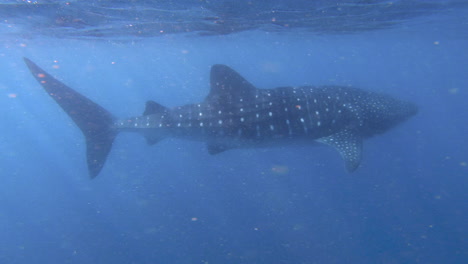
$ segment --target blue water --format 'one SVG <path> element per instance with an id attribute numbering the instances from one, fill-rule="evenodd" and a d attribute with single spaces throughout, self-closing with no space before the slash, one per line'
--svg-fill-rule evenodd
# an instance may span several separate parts
<path id="1" fill-rule="evenodd" d="M 9 17 L 1 23 L 0 38 L 0 150 L 0 263 L 210 263 L 301 263 L 466 263 L 468 256 L 467 228 L 468 121 L 468 10 L 466 1 L 345 1 L 331 5 L 329 1 L 305 2 L 259 1 L 254 3 L 223 1 L 215 5 L 197 1 L 182 1 L 172 4 L 152 6 L 151 2 L 106 1 L 85 5 L 77 1 L 38 1 L 34 4 L 6 0 L 0 7 L 0 13 Z M 357 172 L 348 174 L 338 153 L 329 147 L 306 146 L 265 149 L 233 150 L 214 156 L 208 154 L 203 143 L 169 139 L 149 148 L 141 135 L 119 134 L 102 173 L 92 181 L 87 176 L 84 139 L 79 130 L 31 76 L 21 58 L 28 57 L 55 76 L 120 117 L 140 115 L 147 100 L 154 100 L 168 107 L 202 101 L 209 91 L 209 67 L 217 62 L 233 67 L 257 87 L 264 88 L 291 85 L 346 85 L 384 93 L 417 103 L 420 109 L 419 114 L 393 130 L 365 142 L 363 162 Z M 163 35 L 153 25 L 142 34 L 118 26 L 137 16 L 146 21 L 164 21 Z M 294 26 L 278 26 L 270 24 L 272 11 L 289 14 L 280 17 Z M 154 15 L 153 10 L 176 13 L 170 16 Z M 304 19 L 304 14 L 321 14 L 315 19 Z M 72 24 L 63 23 L 56 17 L 67 17 Z M 180 23 L 194 27 L 181 30 Z"/>

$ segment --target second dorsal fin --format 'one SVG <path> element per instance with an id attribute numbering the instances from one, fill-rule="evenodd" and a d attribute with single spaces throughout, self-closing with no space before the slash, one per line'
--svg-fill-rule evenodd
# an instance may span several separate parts
<path id="1" fill-rule="evenodd" d="M 157 114 L 161 114 L 167 112 L 168 110 L 167 108 L 154 101 L 147 101 L 146 104 L 145 110 L 143 114 L 144 116 L 148 115 Z"/>

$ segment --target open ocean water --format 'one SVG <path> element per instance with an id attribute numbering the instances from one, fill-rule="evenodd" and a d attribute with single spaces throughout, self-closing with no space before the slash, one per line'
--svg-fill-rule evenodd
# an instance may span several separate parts
<path id="1" fill-rule="evenodd" d="M 468 263 L 468 1 L 451 0 L 343 1 L 233 1 L 136 1 L 77 1 L 37 1 L 3 0 L 0 7 L 0 263 L 10 264 L 43 263 L 89 263 L 144 264 L 148 263 L 213 264 L 412 263 Z M 257 87 L 266 88 L 293 85 L 332 85 L 351 86 L 388 94 L 418 104 L 420 113 L 394 129 L 365 141 L 362 164 L 356 172 L 347 174 L 339 154 L 330 147 L 309 145 L 266 149 L 240 149 L 209 156 L 204 143 L 169 138 L 149 148 L 141 135 L 121 133 L 117 138 L 103 171 L 93 180 L 89 179 L 85 157 L 85 141 L 78 128 L 32 77 L 22 57 L 28 57 L 56 77 L 119 117 L 140 116 L 148 99 L 170 107 L 203 101 L 209 90 L 210 65 L 219 63 L 231 66 Z"/>

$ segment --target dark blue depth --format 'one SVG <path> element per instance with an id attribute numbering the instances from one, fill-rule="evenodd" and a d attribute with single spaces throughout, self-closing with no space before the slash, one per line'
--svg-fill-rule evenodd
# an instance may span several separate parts
<path id="1" fill-rule="evenodd" d="M 468 146 L 467 75 L 468 63 L 465 1 L 399 1 L 393 1 L 399 15 L 382 11 L 389 1 L 353 1 L 352 5 L 341 4 L 342 8 L 366 10 L 370 21 L 377 17 L 397 23 L 378 28 L 371 22 L 372 30 L 365 30 L 346 20 L 346 13 L 327 17 L 337 30 L 313 30 L 309 27 L 294 27 L 277 31 L 260 26 L 248 27 L 264 18 L 255 19 L 255 10 L 272 9 L 271 4 L 256 3 L 252 10 L 242 6 L 223 13 L 221 4 L 215 11 L 217 17 L 241 17 L 246 29 L 239 33 L 198 36 L 199 31 L 140 38 L 114 27 L 107 34 L 85 38 L 95 25 L 99 32 L 112 23 L 112 15 L 127 1 L 115 1 L 101 9 L 84 8 L 86 16 L 74 13 L 85 21 L 88 16 L 100 16 L 107 23 L 61 26 L 59 31 L 49 31 L 53 10 L 66 8 L 65 4 L 49 1 L 49 5 L 40 2 L 38 16 L 32 11 L 27 15 L 39 23 L 23 23 L 24 16 L 11 16 L 3 23 L 0 38 L 0 103 L 2 127 L 0 134 L 0 263 L 211 263 L 305 263 L 464 263 L 467 258 L 467 198 Z M 303 146 L 259 149 L 236 149 L 212 156 L 203 143 L 168 138 L 149 148 L 141 136 L 123 133 L 117 137 L 104 169 L 96 179 L 89 180 L 85 157 L 85 143 L 80 131 L 30 75 L 22 57 L 30 58 L 56 78 L 66 83 L 121 118 L 140 115 L 148 99 L 169 107 L 203 101 L 209 91 L 209 69 L 214 64 L 230 65 L 258 88 L 270 88 L 289 85 L 333 85 L 357 87 L 414 102 L 419 106 L 418 114 L 389 132 L 365 141 L 361 167 L 353 174 L 345 173 L 340 155 L 327 146 Z M 318 1 L 316 6 L 296 6 L 288 13 L 294 21 L 293 13 L 329 10 L 329 5 Z M 165 6 L 180 13 L 198 15 L 197 9 L 175 6 Z M 137 14 L 157 12 L 142 4 Z M 322 29 L 330 25 L 321 16 L 318 23 Z M 219 20 L 211 15 L 204 17 L 208 24 Z M 181 21 L 168 16 L 165 21 Z M 70 5 L 84 5 L 71 0 Z"/>

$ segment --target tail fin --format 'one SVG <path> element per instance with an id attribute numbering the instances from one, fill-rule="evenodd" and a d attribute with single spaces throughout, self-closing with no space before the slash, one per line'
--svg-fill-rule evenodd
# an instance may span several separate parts
<path id="1" fill-rule="evenodd" d="M 80 129 L 86 138 L 87 154 L 87 161 L 89 173 L 91 178 L 95 178 L 102 169 L 116 135 L 118 131 L 112 127 L 115 118 L 106 110 L 86 97 L 80 94 L 54 78 L 27 58 L 23 58 L 26 64 L 33 75 L 46 91 L 61 107 L 71 118 Z"/>

